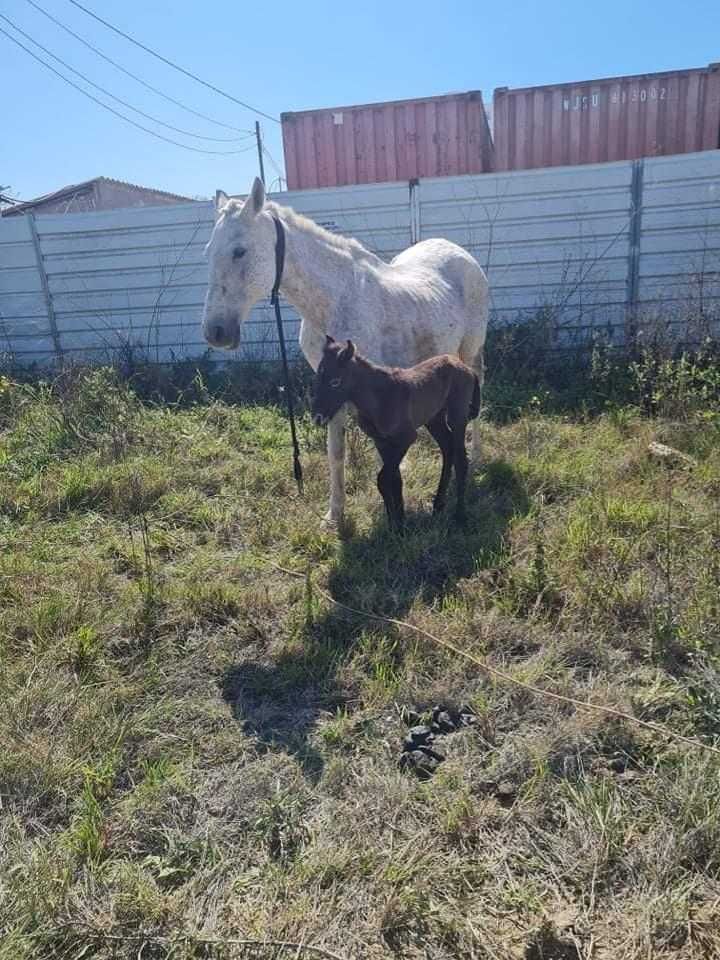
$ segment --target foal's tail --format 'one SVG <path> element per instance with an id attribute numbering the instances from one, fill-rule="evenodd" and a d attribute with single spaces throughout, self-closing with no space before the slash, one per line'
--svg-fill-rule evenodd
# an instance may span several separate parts
<path id="1" fill-rule="evenodd" d="M 474 378 L 474 382 L 473 393 L 469 409 L 469 420 L 473 420 L 477 418 L 480 412 L 481 398 L 481 391 L 480 382 L 478 377 L 475 373 Z"/>

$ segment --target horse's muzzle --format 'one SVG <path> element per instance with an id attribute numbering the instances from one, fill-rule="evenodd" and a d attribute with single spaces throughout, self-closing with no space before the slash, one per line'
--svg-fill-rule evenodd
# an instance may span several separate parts
<path id="1" fill-rule="evenodd" d="M 327 416 L 321 413 L 315 413 L 313 417 L 314 422 L 316 425 L 321 427 L 327 424 L 329 419 Z"/>

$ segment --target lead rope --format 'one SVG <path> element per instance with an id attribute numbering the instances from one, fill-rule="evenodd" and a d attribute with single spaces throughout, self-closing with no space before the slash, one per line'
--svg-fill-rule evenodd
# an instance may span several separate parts
<path id="1" fill-rule="evenodd" d="M 290 428 L 293 450 L 293 471 L 299 494 L 303 496 L 303 475 L 298 444 L 290 378 L 281 312 L 279 300 L 279 289 L 283 275 L 285 252 L 285 234 L 283 226 L 279 219 L 273 215 L 276 233 L 276 276 L 271 295 L 271 303 L 274 307 L 285 380 L 285 390 L 290 423 Z"/>

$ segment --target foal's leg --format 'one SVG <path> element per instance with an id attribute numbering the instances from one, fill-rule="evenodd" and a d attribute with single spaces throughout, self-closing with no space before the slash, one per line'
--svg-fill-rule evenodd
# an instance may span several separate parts
<path id="1" fill-rule="evenodd" d="M 389 445 L 380 441 L 376 441 L 375 444 L 378 457 L 381 463 L 381 467 L 377 475 L 376 483 L 385 507 L 388 523 L 392 526 L 393 518 L 393 487 L 391 462 L 392 456 L 392 451 Z"/>
<path id="2" fill-rule="evenodd" d="M 345 430 L 347 418 L 347 409 L 343 406 L 328 424 L 327 444 L 330 480 L 330 499 L 329 510 L 325 517 L 325 521 L 335 525 L 342 522 L 345 505 Z"/>
<path id="3" fill-rule="evenodd" d="M 438 488 L 433 503 L 433 512 L 437 513 L 443 510 L 445 506 L 447 490 L 451 476 L 452 468 L 452 434 L 447 424 L 446 413 L 444 409 L 426 425 L 428 430 L 439 446 L 442 456 L 442 468 Z"/>
<path id="4" fill-rule="evenodd" d="M 415 430 L 410 430 L 391 441 L 383 441 L 376 444 L 383 461 L 383 467 L 377 477 L 378 488 L 384 500 L 390 528 L 396 530 L 401 530 L 404 523 L 404 506 L 402 489 L 403 485 L 400 469 L 400 465 L 409 447 L 416 437 Z"/>
<path id="5" fill-rule="evenodd" d="M 392 529 L 394 525 L 394 518 L 395 514 L 394 507 L 394 482 L 391 468 L 384 464 L 377 476 L 377 486 L 383 500 L 389 525 Z"/>
<path id="6" fill-rule="evenodd" d="M 401 464 L 404 457 L 404 453 L 398 462 L 391 477 L 393 485 L 392 492 L 396 528 L 400 530 L 404 527 L 405 516 L 403 494 L 403 482 L 401 470 Z"/>

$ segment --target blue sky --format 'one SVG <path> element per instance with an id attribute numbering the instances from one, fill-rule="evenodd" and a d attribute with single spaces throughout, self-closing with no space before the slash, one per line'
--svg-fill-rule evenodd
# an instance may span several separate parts
<path id="1" fill-rule="evenodd" d="M 603 0 L 599 2 L 480 2 L 471 0 L 345 3 L 340 0 L 286 0 L 257 4 L 216 0 L 202 4 L 188 0 L 83 0 L 84 4 L 120 28 L 230 93 L 276 117 L 283 111 L 481 89 L 488 102 L 495 86 L 519 86 L 697 66 L 720 60 L 720 2 L 716 0 Z M 245 151 L 229 156 L 206 156 L 163 143 L 115 118 L 62 82 L 0 34 L 0 84 L 3 120 L 0 129 L 0 184 L 25 199 L 101 174 L 192 196 L 212 196 L 217 186 L 234 193 L 245 190 L 258 167 L 252 139 L 229 144 L 204 142 L 153 128 L 190 144 Z M 172 125 L 206 136 L 242 136 L 187 114 L 124 76 L 55 26 L 25 0 L 0 0 L 0 12 L 75 68 L 126 101 Z M 187 79 L 126 42 L 64 0 L 37 0 L 45 9 L 125 67 L 192 108 L 245 131 L 253 128 L 255 116 Z M 282 166 L 280 125 L 261 119 L 268 150 Z M 278 175 L 268 163 L 268 180 Z M 13 32 L 1 18 L 1 28 Z"/>

